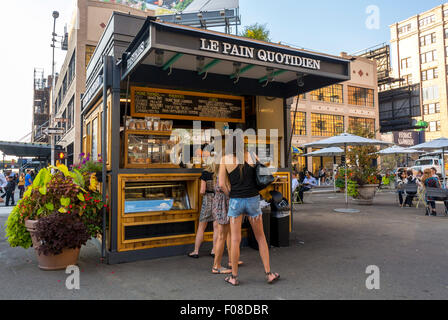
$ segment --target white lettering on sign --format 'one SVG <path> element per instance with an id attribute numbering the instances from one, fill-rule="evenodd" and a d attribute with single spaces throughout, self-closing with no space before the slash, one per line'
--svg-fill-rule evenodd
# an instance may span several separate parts
<path id="1" fill-rule="evenodd" d="M 221 53 L 227 55 L 235 56 L 252 59 L 256 58 L 261 61 L 273 63 L 289 65 L 317 70 L 321 70 L 321 61 L 311 58 L 301 57 L 283 53 L 260 49 L 255 53 L 255 49 L 250 47 L 240 45 L 232 44 L 225 42 L 220 43 L 219 41 L 202 38 L 200 40 L 200 50 Z"/>

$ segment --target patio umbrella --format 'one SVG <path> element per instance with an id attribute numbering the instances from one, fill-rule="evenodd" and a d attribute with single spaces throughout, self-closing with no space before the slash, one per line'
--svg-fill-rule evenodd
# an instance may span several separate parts
<path id="1" fill-rule="evenodd" d="M 445 170 L 444 157 L 444 152 L 448 147 L 448 138 L 444 137 L 440 138 L 411 147 L 411 149 L 432 150 L 441 149 L 442 157 L 442 169 L 443 183 L 445 187 L 446 183 Z"/>
<path id="2" fill-rule="evenodd" d="M 347 147 L 348 146 L 373 145 L 389 145 L 393 143 L 391 143 L 373 139 L 370 139 L 362 137 L 347 133 L 342 134 L 318 141 L 310 143 L 304 145 L 304 147 L 311 147 L 320 148 L 343 146 L 344 148 L 344 154 L 346 157 Z M 347 180 L 347 161 L 345 161 L 345 198 L 346 208 L 342 209 L 334 209 L 335 211 L 340 212 L 359 212 L 359 210 L 353 209 L 349 209 L 348 206 Z"/>
<path id="3" fill-rule="evenodd" d="M 339 156 L 344 154 L 344 150 L 338 147 L 328 147 L 330 148 L 326 148 L 312 152 L 305 154 L 301 155 L 307 157 L 309 156 L 324 157 L 326 157 Z"/>
<path id="4" fill-rule="evenodd" d="M 408 166 L 409 154 L 425 153 L 424 152 L 424 151 L 408 148 L 403 147 L 395 145 L 395 146 L 390 147 L 382 150 L 378 152 L 376 152 L 376 154 L 383 155 L 406 155 L 406 166 Z"/>
<path id="5" fill-rule="evenodd" d="M 293 146 L 292 149 L 293 154 L 300 154 L 301 152 L 299 149 Z"/>

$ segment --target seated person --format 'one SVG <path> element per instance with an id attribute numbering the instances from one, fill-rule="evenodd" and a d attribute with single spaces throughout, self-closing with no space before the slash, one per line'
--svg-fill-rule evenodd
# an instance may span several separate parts
<path id="1" fill-rule="evenodd" d="M 431 169 L 430 170 L 429 168 L 424 170 L 424 174 L 422 178 L 422 181 L 426 189 L 427 188 L 442 188 L 442 186 L 433 168 Z M 432 209 L 431 212 L 431 216 L 437 216 L 437 214 L 435 208 L 435 200 L 439 200 L 444 201 L 445 207 L 447 211 L 448 209 L 448 202 L 444 197 L 443 199 L 439 198 L 433 198 L 429 197 L 425 200 L 427 200 L 428 205 L 430 205 Z M 428 215 L 428 212 L 426 212 L 426 215 Z"/>
<path id="2" fill-rule="evenodd" d="M 297 173 L 295 172 L 293 172 L 292 175 L 292 193 L 294 193 L 299 184 L 298 177 Z"/>
<path id="3" fill-rule="evenodd" d="M 312 176 L 311 175 L 309 171 L 308 172 L 307 170 L 306 175 L 301 186 L 300 185 L 299 194 L 300 201 L 304 202 L 303 201 L 303 193 L 310 190 L 313 186 L 317 186 L 317 180 Z"/>
<path id="4" fill-rule="evenodd" d="M 410 185 L 418 185 L 418 181 L 417 178 L 413 177 L 413 173 L 412 170 L 408 170 L 407 173 L 407 177 L 405 181 L 405 186 Z M 404 206 L 409 205 L 407 206 L 412 207 L 412 203 L 413 199 L 416 194 L 416 192 L 412 192 L 406 191 L 406 198 L 404 204 Z"/>

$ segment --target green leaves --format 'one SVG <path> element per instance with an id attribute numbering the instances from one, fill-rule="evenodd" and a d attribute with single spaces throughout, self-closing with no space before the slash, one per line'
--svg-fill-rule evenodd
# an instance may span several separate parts
<path id="1" fill-rule="evenodd" d="M 19 206 L 15 206 L 9 216 L 5 224 L 6 236 L 8 242 L 11 247 L 22 247 L 27 249 L 31 246 L 32 242 L 30 234 L 27 230 L 21 218 Z"/>
<path id="2" fill-rule="evenodd" d="M 65 207 L 69 206 L 71 201 L 70 198 L 61 197 L 60 201 L 61 205 Z"/>
<path id="3" fill-rule="evenodd" d="M 85 200 L 85 198 L 83 194 L 81 193 L 80 192 L 77 196 L 78 199 L 82 202 L 86 201 Z"/>
<path id="4" fill-rule="evenodd" d="M 53 203 L 46 203 L 45 206 L 45 208 L 49 210 L 50 211 L 54 211 L 54 207 Z"/>

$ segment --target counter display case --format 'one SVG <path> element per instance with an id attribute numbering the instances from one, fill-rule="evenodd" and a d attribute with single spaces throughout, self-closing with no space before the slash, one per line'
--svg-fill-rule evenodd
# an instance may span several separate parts
<path id="1" fill-rule="evenodd" d="M 125 148 L 124 163 L 125 168 L 174 168 L 179 166 L 171 163 L 170 153 L 178 142 L 177 138 L 171 136 L 171 132 L 155 131 L 148 131 L 130 130 L 125 132 L 124 137 Z"/>
<path id="2" fill-rule="evenodd" d="M 179 182 L 158 182 L 149 184 L 142 182 L 125 182 L 125 199 L 124 212 L 125 214 L 145 212 L 170 211 L 173 210 L 187 210 L 191 209 L 190 203 L 187 191 L 186 181 Z"/>

